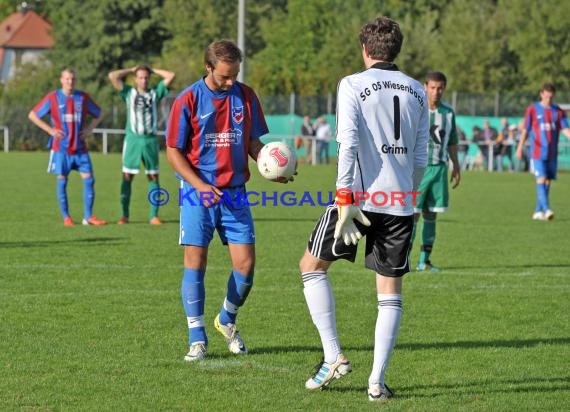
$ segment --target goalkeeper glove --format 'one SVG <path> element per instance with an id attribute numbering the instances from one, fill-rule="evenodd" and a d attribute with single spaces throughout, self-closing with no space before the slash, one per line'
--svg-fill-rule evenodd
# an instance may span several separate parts
<path id="1" fill-rule="evenodd" d="M 371 223 L 361 210 L 357 207 L 351 204 L 337 204 L 338 216 L 338 220 L 335 227 L 334 238 L 337 239 L 342 239 L 347 246 L 351 244 L 356 245 L 362 237 L 362 235 L 354 223 L 354 219 L 358 220 L 361 223 L 366 226 L 370 226 Z"/>

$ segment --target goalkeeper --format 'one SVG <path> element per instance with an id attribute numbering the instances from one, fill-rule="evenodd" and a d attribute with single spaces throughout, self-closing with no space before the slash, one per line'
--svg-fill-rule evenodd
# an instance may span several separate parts
<path id="1" fill-rule="evenodd" d="M 392 396 L 391 390 L 385 385 L 384 376 L 399 327 L 402 309 L 402 276 L 409 271 L 408 255 L 413 227 L 413 206 L 411 198 L 407 202 L 381 205 L 371 195 L 361 203 L 362 194 L 383 193 L 409 193 L 418 186 L 427 162 L 427 143 L 429 136 L 429 122 L 426 95 L 421 84 L 401 72 L 393 62 L 400 50 L 403 38 L 398 23 L 385 17 L 379 17 L 362 27 L 359 37 L 362 55 L 367 70 L 342 78 L 338 86 L 336 139 L 339 145 L 338 153 L 337 200 L 335 204 L 328 206 L 313 230 L 300 265 L 305 297 L 311 317 L 319 333 L 324 351 L 324 358 L 305 385 L 310 390 L 322 388 L 351 371 L 352 367 L 342 351 L 336 328 L 335 303 L 327 272 L 333 261 L 340 259 L 355 260 L 358 240 L 366 234 L 365 266 L 376 273 L 375 282 L 378 299 L 378 314 L 375 332 L 374 359 L 372 371 L 368 380 L 368 399 L 378 401 Z"/>

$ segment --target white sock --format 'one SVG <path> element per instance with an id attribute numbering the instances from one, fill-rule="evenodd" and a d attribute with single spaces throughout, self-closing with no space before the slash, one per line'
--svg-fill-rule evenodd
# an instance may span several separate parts
<path id="1" fill-rule="evenodd" d="M 402 298 L 401 294 L 378 294 L 378 313 L 375 332 L 374 358 L 372 371 L 369 380 L 369 385 L 376 384 L 384 385 L 384 380 L 385 374 L 397 336 L 400 324 L 402 313 Z"/>
<path id="2" fill-rule="evenodd" d="M 304 295 L 314 324 L 319 332 L 324 352 L 324 359 L 326 363 L 334 363 L 341 351 L 336 327 L 335 304 L 333 293 L 326 272 L 306 272 L 301 274 L 304 285 Z"/>

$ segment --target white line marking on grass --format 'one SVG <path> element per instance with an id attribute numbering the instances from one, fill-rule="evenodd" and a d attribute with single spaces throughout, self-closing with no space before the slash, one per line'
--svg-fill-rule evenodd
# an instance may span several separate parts
<path id="1" fill-rule="evenodd" d="M 20 298 L 29 296 L 32 297 L 72 297 L 89 296 L 93 297 L 106 296 L 136 295 L 148 295 L 152 296 L 157 295 L 163 295 L 167 296 L 174 295 L 178 295 L 176 292 L 169 289 L 156 289 L 151 290 L 145 289 L 124 289 L 118 290 L 114 289 L 104 290 L 96 290 L 98 291 L 82 292 L 75 291 L 71 292 L 33 292 L 19 293 L 11 290 L 9 293 L 0 293 L 0 297 L 13 298 L 17 297 Z"/>
<path id="2" fill-rule="evenodd" d="M 195 363 L 196 367 L 197 366 L 204 369 L 225 369 L 223 368 L 233 367 L 245 369 L 254 369 L 267 371 L 274 372 L 284 373 L 288 373 L 292 372 L 292 368 L 282 367 L 278 367 L 254 361 L 248 360 L 219 360 L 205 359 Z"/>

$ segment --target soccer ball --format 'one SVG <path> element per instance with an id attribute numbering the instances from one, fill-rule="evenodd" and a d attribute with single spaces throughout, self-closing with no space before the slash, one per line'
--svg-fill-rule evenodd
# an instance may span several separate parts
<path id="1" fill-rule="evenodd" d="M 296 170 L 296 165 L 297 161 L 295 151 L 283 142 L 272 142 L 265 145 L 264 146 L 259 153 L 257 161 L 258 170 L 263 177 L 271 181 L 282 182 L 288 181 L 294 174 Z"/>

